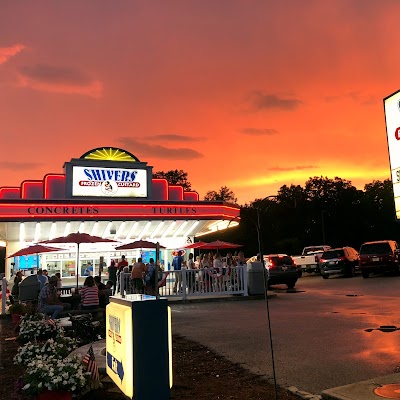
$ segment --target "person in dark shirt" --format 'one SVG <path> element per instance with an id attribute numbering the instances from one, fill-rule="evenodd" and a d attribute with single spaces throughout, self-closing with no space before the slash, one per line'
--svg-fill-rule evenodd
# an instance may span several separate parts
<path id="1" fill-rule="evenodd" d="M 176 292 L 181 290 L 182 280 L 182 272 L 181 270 L 184 259 L 182 255 L 182 251 L 180 249 L 177 254 L 174 258 L 172 264 L 173 268 L 175 272 L 175 279 L 174 290 L 175 294 Z"/>
<path id="2" fill-rule="evenodd" d="M 99 303 L 99 308 L 105 308 L 106 304 L 106 294 L 105 289 L 106 291 L 106 286 L 105 284 L 101 282 L 101 278 L 100 276 L 96 276 L 94 277 L 95 285 L 96 285 L 98 289 Z"/>

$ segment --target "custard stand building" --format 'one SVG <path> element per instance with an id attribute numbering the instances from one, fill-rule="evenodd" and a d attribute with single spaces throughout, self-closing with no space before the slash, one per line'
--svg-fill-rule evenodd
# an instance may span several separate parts
<path id="1" fill-rule="evenodd" d="M 60 271 L 64 282 L 74 284 L 76 274 L 82 275 L 90 263 L 97 273 L 101 260 L 109 267 L 111 260 L 117 260 L 124 254 L 129 262 L 141 256 L 147 259 L 156 255 L 149 250 L 115 251 L 116 246 L 142 239 L 160 243 L 164 248 L 160 258 L 166 270 L 173 259 L 173 251 L 182 248 L 196 237 L 238 225 L 240 214 L 240 206 L 223 202 L 200 201 L 197 192 L 184 190 L 181 186 L 169 185 L 165 179 L 152 179 L 152 168 L 127 151 L 112 147 L 94 149 L 64 164 L 64 173 L 48 173 L 40 180 L 25 180 L 17 187 L 0 187 L 0 238 L 5 256 L 5 275 L 8 279 L 12 273 L 19 269 L 26 270 L 25 274 L 34 273 L 37 267 L 46 268 L 50 275 Z M 82 232 L 117 241 L 113 243 L 81 244 L 78 270 L 76 264 L 76 244 L 57 244 L 63 251 L 21 257 L 7 258 L 11 254 L 32 244 L 67 235 L 73 232 Z"/>

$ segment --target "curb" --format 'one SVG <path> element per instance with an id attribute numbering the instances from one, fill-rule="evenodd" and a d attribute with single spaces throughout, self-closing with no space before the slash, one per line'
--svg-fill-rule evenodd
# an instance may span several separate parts
<path id="1" fill-rule="evenodd" d="M 285 388 L 287 391 L 297 396 L 302 399 L 307 400 L 321 400 L 323 396 L 319 395 L 312 394 L 310 393 L 305 391 L 299 390 L 297 387 L 291 386 Z"/>
<path id="2" fill-rule="evenodd" d="M 242 295 L 226 297 L 212 297 L 188 298 L 184 300 L 179 298 L 180 299 L 168 299 L 168 305 L 177 304 L 202 303 L 212 302 L 235 301 L 242 301 L 261 300 L 265 300 L 265 294 L 260 295 L 242 296 Z M 272 298 L 277 297 L 277 293 L 268 293 L 267 296 L 268 299 Z"/>

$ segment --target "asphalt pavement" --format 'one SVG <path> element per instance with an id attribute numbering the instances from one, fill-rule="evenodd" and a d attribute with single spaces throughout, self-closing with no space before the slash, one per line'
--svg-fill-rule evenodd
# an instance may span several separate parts
<path id="1" fill-rule="evenodd" d="M 394 372 L 394 367 L 400 360 L 396 347 L 400 348 L 398 332 L 389 333 L 376 329 L 380 325 L 395 325 L 396 320 L 400 324 L 395 308 L 391 309 L 397 299 L 397 288 L 400 281 L 399 277 L 387 278 L 373 278 L 367 281 L 360 278 L 352 280 L 323 280 L 315 277 L 310 280 L 302 279 L 298 281 L 297 290 L 291 293 L 279 287 L 270 292 L 269 303 L 275 358 L 275 366 L 278 385 L 286 387 L 295 387 L 304 398 L 315 398 L 355 400 L 364 400 L 388 398 L 400 398 L 400 374 Z M 269 345 L 266 303 L 259 296 L 246 302 L 233 302 L 226 299 L 206 304 L 200 304 L 201 298 L 185 304 L 172 303 L 173 315 L 173 331 L 204 344 L 235 362 L 240 362 L 245 368 L 272 379 L 271 354 Z M 311 301 L 315 301 L 316 296 L 321 300 L 317 309 L 307 310 Z M 302 341 L 299 346 L 294 345 L 303 335 L 310 338 L 308 347 Z M 293 304 L 298 307 L 297 312 L 292 313 Z M 343 341 L 333 339 L 342 335 Z M 293 324 L 293 317 L 297 318 L 297 323 Z"/>

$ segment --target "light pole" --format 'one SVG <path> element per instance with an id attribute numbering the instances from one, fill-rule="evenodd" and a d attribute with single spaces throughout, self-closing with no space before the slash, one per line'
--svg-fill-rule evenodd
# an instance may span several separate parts
<path id="1" fill-rule="evenodd" d="M 268 288 L 268 279 L 267 275 L 263 256 L 262 245 L 261 246 L 262 240 L 261 233 L 260 210 L 257 206 L 256 210 L 257 214 L 257 221 L 255 223 L 257 231 L 258 246 L 259 250 L 259 255 L 263 268 L 264 291 L 265 295 L 266 306 L 267 316 L 269 335 L 269 340 L 270 344 L 272 365 L 274 386 L 275 394 L 275 399 L 278 400 L 278 394 L 276 376 L 274 356 L 272 335 L 269 306 L 268 296 L 267 292 Z M 264 200 L 271 198 L 277 198 L 276 194 L 264 198 Z"/>

